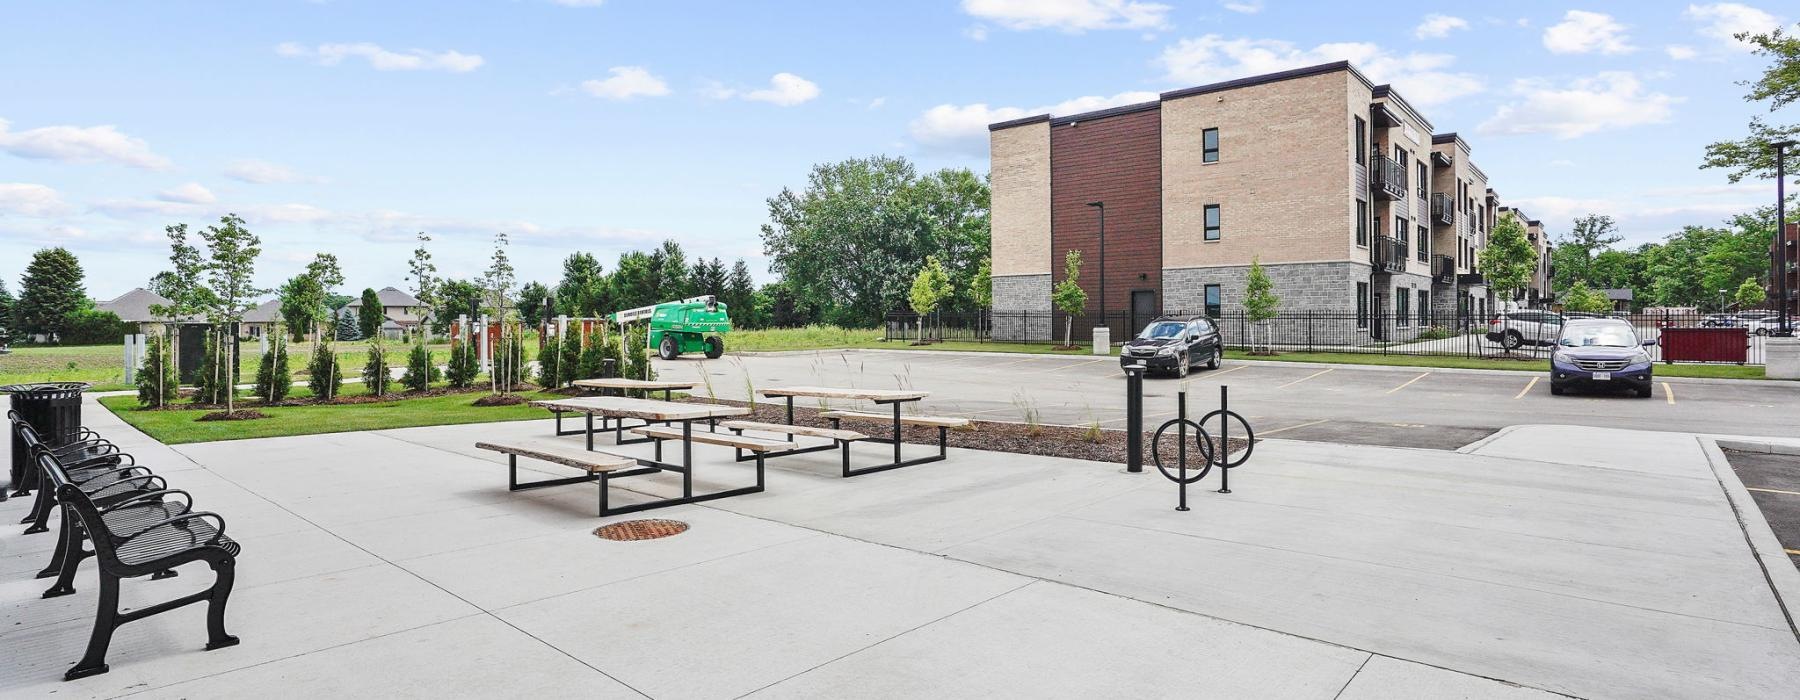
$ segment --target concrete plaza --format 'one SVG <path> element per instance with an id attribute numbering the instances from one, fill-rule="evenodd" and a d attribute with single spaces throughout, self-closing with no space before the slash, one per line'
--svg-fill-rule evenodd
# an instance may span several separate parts
<path id="1" fill-rule="evenodd" d="M 1457 452 L 1268 439 L 1233 477 L 1232 495 L 1196 488 L 1191 512 L 1174 512 L 1175 487 L 1154 473 L 1126 475 L 1114 465 L 953 449 L 949 461 L 843 480 L 829 452 L 772 461 L 766 493 L 643 514 L 688 521 L 689 532 L 650 542 L 610 542 L 593 537 L 596 501 L 591 484 L 509 494 L 502 457 L 472 449 L 476 438 L 550 437 L 548 421 L 406 429 L 163 447 L 89 402 L 85 421 L 197 498 L 199 509 L 223 513 L 244 549 L 227 625 L 243 644 L 207 653 L 201 606 L 126 625 L 115 638 L 108 675 L 60 683 L 87 641 L 97 586 L 87 563 L 73 597 L 39 599 L 48 582 L 29 577 L 45 563 L 54 536 L 0 532 L 0 697 L 482 696 L 713 698 L 738 697 L 1290 697 L 1300 698 L 1789 697 L 1800 684 L 1800 643 L 1785 610 L 1800 602 L 1800 576 L 1786 563 L 1705 436 L 1537 425 L 1510 428 Z M 144 605 L 207 585 L 210 572 L 190 565 L 175 580 L 125 582 L 126 604 Z M 722 449 L 696 447 L 701 488 L 744 485 L 753 472 Z M 644 492 L 669 493 L 678 480 L 662 475 L 634 480 Z M 16 522 L 26 502 L 0 503 L 0 515 Z M 605 449 L 648 455 L 646 445 Z"/>

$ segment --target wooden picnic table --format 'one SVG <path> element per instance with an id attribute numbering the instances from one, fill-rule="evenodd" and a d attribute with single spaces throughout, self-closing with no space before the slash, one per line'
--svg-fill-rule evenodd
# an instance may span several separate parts
<path id="1" fill-rule="evenodd" d="M 607 479 L 634 476 L 661 471 L 678 472 L 683 476 L 683 492 L 681 496 L 620 508 L 609 509 L 602 500 L 602 514 L 615 514 L 685 503 L 691 503 L 762 491 L 762 465 L 758 462 L 757 485 L 696 496 L 692 487 L 693 422 L 749 414 L 750 409 L 719 404 L 689 403 L 611 396 L 595 396 L 530 402 L 532 406 L 548 409 L 557 415 L 557 435 L 566 435 L 561 429 L 561 417 L 564 412 L 584 414 L 586 447 L 590 453 L 594 448 L 594 417 L 599 416 L 613 423 L 616 445 L 656 442 L 655 458 L 635 458 L 644 469 L 602 475 L 602 491 L 604 495 Z M 632 440 L 623 439 L 623 419 L 636 419 L 651 423 L 680 424 L 681 463 L 663 461 L 662 439 L 648 437 Z"/>
<path id="2" fill-rule="evenodd" d="M 799 397 L 872 401 L 877 404 L 892 405 L 892 438 L 869 438 L 876 442 L 890 442 L 893 446 L 893 462 L 872 467 L 853 469 L 848 464 L 849 454 L 845 452 L 844 476 L 851 476 L 946 459 L 942 445 L 943 433 L 940 429 L 940 449 L 937 455 L 909 460 L 902 459 L 902 433 L 903 427 L 901 404 L 923 400 L 931 394 L 927 391 L 904 389 L 864 389 L 806 386 L 768 388 L 759 392 L 766 397 L 786 399 L 786 423 L 794 424 L 794 398 Z M 804 448 L 791 453 L 813 451 L 821 448 Z M 834 426 L 839 422 L 834 418 Z M 771 457 L 782 455 L 770 454 Z"/>
<path id="3" fill-rule="evenodd" d="M 596 378 L 573 381 L 572 385 L 579 388 L 601 390 L 619 390 L 662 391 L 664 400 L 672 399 L 671 392 L 677 390 L 689 390 L 696 386 L 697 382 L 662 381 L 621 378 Z"/>

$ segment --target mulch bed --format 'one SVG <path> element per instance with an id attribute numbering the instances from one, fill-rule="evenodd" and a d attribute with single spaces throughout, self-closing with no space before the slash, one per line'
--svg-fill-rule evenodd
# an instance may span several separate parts
<path id="1" fill-rule="evenodd" d="M 196 420 L 201 421 L 227 421 L 246 420 L 265 419 L 270 417 L 259 411 L 252 409 L 239 409 L 232 411 L 218 411 L 206 414 Z"/>
<path id="2" fill-rule="evenodd" d="M 528 399 L 526 397 L 515 394 L 492 394 L 482 397 L 474 401 L 472 405 L 485 407 L 490 406 L 511 406 L 527 403 Z"/>
<path id="3" fill-rule="evenodd" d="M 1029 425 L 1022 423 L 974 420 L 969 428 L 949 430 L 946 443 L 953 447 L 1042 456 L 1061 457 L 1124 464 L 1127 457 L 1128 439 L 1124 431 L 1061 426 Z M 740 419 L 785 424 L 785 402 L 758 401 L 751 415 Z M 926 426 L 906 426 L 901 433 L 904 443 L 936 446 L 938 429 Z M 819 417 L 820 409 L 798 405 L 794 406 L 794 424 L 830 428 L 830 421 Z M 887 437 L 892 423 L 876 423 L 872 421 L 845 421 L 842 427 L 876 437 Z M 1173 469 L 1177 438 L 1172 428 L 1162 439 L 1162 452 L 1166 463 Z M 1152 468 L 1151 438 L 1160 423 L 1147 423 L 1142 440 L 1145 468 Z M 743 401 L 689 397 L 677 401 L 747 406 Z M 1232 437 L 1230 451 L 1234 456 L 1249 444 L 1238 437 Z M 1189 442 L 1190 467 L 1203 460 L 1193 442 Z"/>

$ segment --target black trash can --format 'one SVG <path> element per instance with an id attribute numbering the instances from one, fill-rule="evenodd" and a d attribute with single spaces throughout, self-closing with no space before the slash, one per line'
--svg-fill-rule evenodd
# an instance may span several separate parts
<path id="1" fill-rule="evenodd" d="M 48 382 L 0 386 L 0 393 L 11 394 L 11 408 L 34 429 L 43 441 L 50 446 L 59 446 L 76 440 L 81 424 L 81 393 L 91 385 L 81 382 Z M 22 440 L 9 424 L 8 428 L 12 435 L 12 447 L 11 482 L 14 496 L 29 495 L 30 490 L 37 487 L 38 471 L 31 465 L 28 452 Z"/>

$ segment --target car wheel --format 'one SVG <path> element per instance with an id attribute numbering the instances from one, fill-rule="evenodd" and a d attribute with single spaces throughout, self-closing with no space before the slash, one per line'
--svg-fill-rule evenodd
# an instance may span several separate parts
<path id="1" fill-rule="evenodd" d="M 1510 351 L 1519 349 L 1523 344 L 1523 336 L 1517 331 L 1509 330 L 1504 333 L 1501 344 L 1505 349 Z"/>
<path id="2" fill-rule="evenodd" d="M 709 359 L 717 359 L 722 356 L 725 349 L 722 339 L 716 336 L 710 336 L 705 339 L 705 347 L 704 354 Z"/>
<path id="3" fill-rule="evenodd" d="M 1184 355 L 1179 355 L 1176 359 L 1176 375 L 1179 379 L 1187 377 L 1190 371 L 1189 360 L 1188 356 Z"/>
<path id="4" fill-rule="evenodd" d="M 1760 336 L 1764 336 L 1768 335 L 1768 330 L 1761 328 L 1759 328 L 1754 331 L 1754 335 Z"/>
<path id="5" fill-rule="evenodd" d="M 678 345 L 672 337 L 665 336 L 659 345 L 659 356 L 665 360 L 674 360 L 680 355 Z"/>
<path id="6" fill-rule="evenodd" d="M 1552 395 L 1563 395 L 1565 392 L 1565 388 L 1561 385 L 1552 383 L 1550 388 Z"/>
<path id="7" fill-rule="evenodd" d="M 1219 369 L 1222 363 L 1222 348 L 1215 346 L 1207 363 L 1208 369 L 1213 370 Z"/>
<path id="8" fill-rule="evenodd" d="M 1652 387 L 1647 386 L 1636 389 L 1636 397 L 1645 399 L 1652 397 Z"/>

